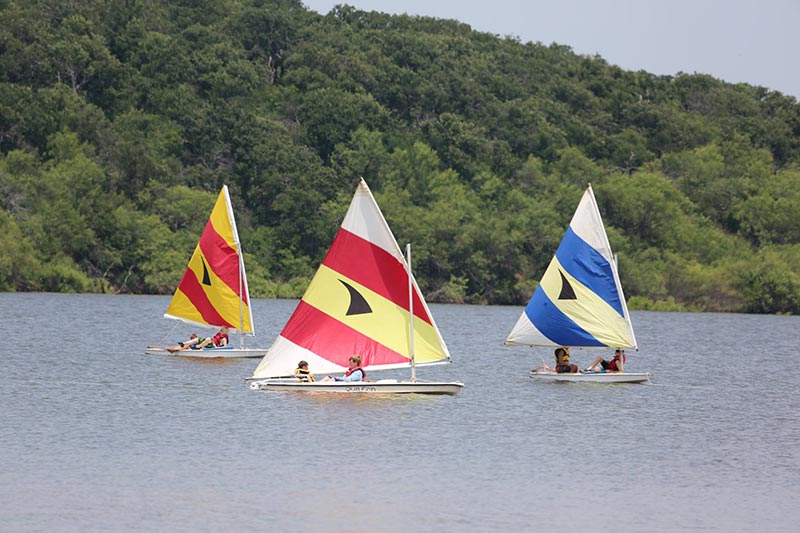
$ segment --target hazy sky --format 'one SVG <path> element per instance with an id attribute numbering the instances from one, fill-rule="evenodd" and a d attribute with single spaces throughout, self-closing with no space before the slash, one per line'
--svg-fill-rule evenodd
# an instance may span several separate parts
<path id="1" fill-rule="evenodd" d="M 744 82 L 773 89 L 800 99 L 800 0 L 431 0 L 300 0 L 310 9 L 326 15 L 336 4 L 347 4 L 362 10 L 418 15 L 457 20 L 468 24 L 475 30 L 505 36 L 515 36 L 526 42 L 556 43 L 570 46 L 576 53 L 602 56 L 608 62 L 629 70 L 644 70 L 653 74 L 704 73 L 731 83 Z"/>

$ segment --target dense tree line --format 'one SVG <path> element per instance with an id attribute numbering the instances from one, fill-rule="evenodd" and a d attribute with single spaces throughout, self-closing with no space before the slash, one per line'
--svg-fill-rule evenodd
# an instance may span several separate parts
<path id="1" fill-rule="evenodd" d="M 624 286 L 634 308 L 800 313 L 800 106 L 794 98 L 760 87 L 728 84 L 703 74 L 664 76 L 622 70 L 600 58 L 574 54 L 568 46 L 527 43 L 478 32 L 456 21 L 365 12 L 341 5 L 322 17 L 294 0 L 203 0 L 164 2 L 153 0 L 0 0 L 0 290 L 172 293 L 223 183 L 231 189 L 253 297 L 298 297 L 326 251 L 361 175 L 368 181 L 400 242 L 414 242 L 417 279 L 432 301 L 518 304 L 526 301 L 557 246 L 585 185 L 592 182 L 619 261 Z"/>

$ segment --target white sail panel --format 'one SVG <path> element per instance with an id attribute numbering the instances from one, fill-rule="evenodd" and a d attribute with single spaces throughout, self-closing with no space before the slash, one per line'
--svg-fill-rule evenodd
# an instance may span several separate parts
<path id="1" fill-rule="evenodd" d="M 293 375 L 299 361 L 304 360 L 309 363 L 309 370 L 314 374 L 339 373 L 347 369 L 318 356 L 314 353 L 289 341 L 282 336 L 279 335 L 257 367 L 251 377 L 256 378 L 285 377 Z"/>
<path id="2" fill-rule="evenodd" d="M 527 316 L 525 312 L 523 312 L 512 330 L 506 339 L 505 344 L 511 346 L 562 346 L 556 343 L 541 333 L 533 324 Z"/>
<path id="3" fill-rule="evenodd" d="M 260 379 L 292 376 L 298 362 L 304 360 L 309 363 L 309 370 L 316 376 L 344 373 L 348 366 L 338 365 L 318 355 L 313 352 L 295 344 L 279 335 L 272 347 L 268 351 L 253 373 L 252 379 Z M 365 366 L 365 371 L 408 368 L 408 363 Z M 416 366 L 429 366 L 449 363 L 445 359 L 435 362 L 420 364 Z"/>
<path id="4" fill-rule="evenodd" d="M 573 217 L 570 223 L 570 227 L 574 233 L 593 248 L 610 262 L 612 261 L 612 253 L 599 210 L 590 185 L 584 193 Z"/>
<path id="5" fill-rule="evenodd" d="M 354 195 L 353 199 L 341 225 L 342 228 L 382 248 L 404 264 L 404 258 L 402 252 L 365 181 L 362 178 Z"/>

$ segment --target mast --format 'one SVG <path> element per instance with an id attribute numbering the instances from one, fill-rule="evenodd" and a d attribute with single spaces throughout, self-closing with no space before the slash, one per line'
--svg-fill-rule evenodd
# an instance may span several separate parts
<path id="1" fill-rule="evenodd" d="M 629 312 L 624 294 L 623 294 L 621 282 L 619 279 L 618 266 L 618 258 L 617 254 L 614 254 L 614 273 L 617 284 L 619 290 L 620 300 L 628 326 L 633 349 L 638 351 L 638 346 L 633 328 L 632 321 L 630 317 Z"/>
<path id="2" fill-rule="evenodd" d="M 228 216 L 231 226 L 238 259 L 238 284 L 239 306 L 239 322 L 237 327 L 239 339 L 239 348 L 244 349 L 244 299 L 246 291 L 249 301 L 249 291 L 247 290 L 245 269 L 244 268 L 243 252 L 240 241 L 227 185 L 223 185 L 223 189 L 225 197 Z M 252 310 L 251 312 L 250 319 L 253 336 L 255 334 L 254 327 L 252 323 Z"/>
<path id="3" fill-rule="evenodd" d="M 409 290 L 409 325 L 410 329 L 409 334 L 410 343 L 411 369 L 411 380 L 412 382 L 416 381 L 414 346 L 414 321 L 413 298 L 413 280 L 411 268 L 411 244 L 407 243 L 406 251 L 407 255 L 408 286 Z"/>
<path id="4" fill-rule="evenodd" d="M 239 263 L 239 329 L 239 339 L 240 349 L 244 349 L 244 335 L 242 331 L 243 327 L 243 315 L 244 311 L 243 300 L 243 256 L 240 244 L 238 241 L 238 234 L 237 237 L 237 244 Z"/>
<path id="5" fill-rule="evenodd" d="M 228 191 L 227 185 L 224 186 L 227 208 L 229 217 L 233 231 L 234 242 L 236 247 L 238 262 L 238 283 L 239 305 L 239 323 L 237 328 L 239 336 L 239 348 L 244 349 L 244 335 L 242 331 L 243 327 L 243 315 L 244 311 L 243 306 L 243 256 L 233 212 L 232 205 Z"/>

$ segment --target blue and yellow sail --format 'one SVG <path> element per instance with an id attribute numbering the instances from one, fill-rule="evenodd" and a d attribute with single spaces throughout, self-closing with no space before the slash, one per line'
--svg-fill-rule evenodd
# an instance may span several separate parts
<path id="1" fill-rule="evenodd" d="M 616 264 L 591 186 L 589 186 L 582 198 L 567 231 L 531 299 L 506 340 L 508 345 L 636 348 L 636 341 L 619 279 Z"/>

